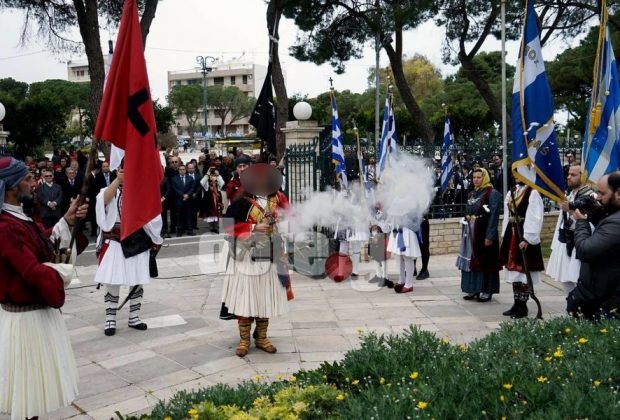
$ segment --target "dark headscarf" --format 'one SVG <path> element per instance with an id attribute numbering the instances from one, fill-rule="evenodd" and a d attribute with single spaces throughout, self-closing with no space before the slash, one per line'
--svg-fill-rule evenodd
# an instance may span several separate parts
<path id="1" fill-rule="evenodd" d="M 10 157 L 2 157 L 0 160 L 0 213 L 4 198 L 6 188 L 12 188 L 19 184 L 28 174 L 28 169 L 24 162 Z"/>

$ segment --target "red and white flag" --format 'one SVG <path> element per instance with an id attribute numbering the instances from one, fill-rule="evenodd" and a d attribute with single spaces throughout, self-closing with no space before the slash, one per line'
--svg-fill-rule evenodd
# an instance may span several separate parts
<path id="1" fill-rule="evenodd" d="M 124 6 L 116 48 L 107 80 L 94 134 L 95 138 L 110 142 L 115 147 L 124 151 L 124 162 L 123 201 L 121 211 L 121 239 L 125 238 L 145 225 L 161 213 L 160 186 L 163 175 L 156 138 L 156 126 L 143 48 L 142 37 L 136 0 L 126 0 Z"/>

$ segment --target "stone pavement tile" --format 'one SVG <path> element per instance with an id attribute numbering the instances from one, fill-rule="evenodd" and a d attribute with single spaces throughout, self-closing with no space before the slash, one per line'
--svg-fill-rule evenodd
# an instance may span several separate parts
<path id="1" fill-rule="evenodd" d="M 306 362 L 302 362 L 300 365 L 301 369 L 308 370 L 306 371 L 318 369 L 324 362 L 325 361 L 310 361 Z"/>
<path id="2" fill-rule="evenodd" d="M 213 374 L 208 375 L 204 378 L 207 382 L 214 383 L 222 383 L 231 385 L 235 385 L 248 380 L 252 380 L 257 373 L 253 366 L 249 364 L 244 365 L 236 367 L 229 369 L 223 370 Z"/>
<path id="3" fill-rule="evenodd" d="M 124 348 L 125 349 L 130 350 L 135 348 L 134 344 L 124 339 L 117 336 L 108 337 L 104 335 L 103 330 L 99 330 L 99 334 L 91 339 L 75 343 L 73 341 L 72 346 L 76 355 L 88 357 L 89 360 L 96 361 L 109 358 L 108 354 L 122 354 Z"/>
<path id="4" fill-rule="evenodd" d="M 316 322 L 317 321 L 336 321 L 337 319 L 334 313 L 330 311 L 302 310 L 304 311 L 297 311 L 288 313 L 288 317 L 291 322 L 306 322 L 311 320 Z"/>
<path id="5" fill-rule="evenodd" d="M 275 362 L 273 363 L 253 363 L 253 366 L 257 373 L 259 375 L 265 379 L 272 381 L 277 379 L 279 375 L 287 377 L 294 374 L 301 369 L 301 362 Z"/>
<path id="6" fill-rule="evenodd" d="M 91 340 L 97 337 L 101 337 L 102 333 L 102 330 L 91 325 L 86 326 L 69 331 L 69 335 L 72 343 L 75 344 L 85 341 Z"/>
<path id="7" fill-rule="evenodd" d="M 297 348 L 301 351 L 310 352 L 350 350 L 352 346 L 346 338 L 342 336 L 302 336 L 300 337 L 295 337 Z"/>
<path id="8" fill-rule="evenodd" d="M 159 401 L 159 399 L 152 395 L 146 394 L 141 396 L 125 400 L 115 404 L 112 404 L 96 410 L 89 411 L 89 415 L 96 419 L 117 419 L 116 412 L 117 411 L 122 414 L 132 413 L 141 410 L 148 408 L 152 409 Z"/>
<path id="9" fill-rule="evenodd" d="M 339 309 L 336 305 L 334 312 L 336 316 L 339 320 L 354 320 L 361 319 L 359 320 L 374 319 L 378 319 L 382 318 L 382 314 L 378 310 L 370 308 L 350 309 Z"/>
<path id="10" fill-rule="evenodd" d="M 475 325 L 479 323 L 479 319 L 477 317 L 464 315 L 462 316 L 456 316 L 434 317 L 433 322 L 439 326 L 448 325 L 448 326 L 452 325 L 456 327 L 453 328 L 463 328 L 462 324 Z"/>
<path id="11" fill-rule="evenodd" d="M 310 329 L 292 329 L 291 332 L 292 335 L 297 337 L 301 336 L 305 336 L 312 335 L 310 336 L 323 335 L 342 335 L 342 330 L 339 328 L 312 328 Z"/>
<path id="12" fill-rule="evenodd" d="M 292 329 L 296 331 L 304 329 L 327 328 L 337 328 L 339 323 L 335 321 L 315 322 L 310 321 L 308 322 L 292 322 L 291 325 Z"/>
<path id="13" fill-rule="evenodd" d="M 202 365 L 192 368 L 192 370 L 204 376 L 211 375 L 223 371 L 249 365 L 249 360 L 245 358 L 240 358 L 235 355 L 231 355 L 231 356 L 208 362 Z"/>
<path id="14" fill-rule="evenodd" d="M 147 393 L 142 389 L 133 385 L 129 385 L 110 390 L 106 392 L 99 393 L 86 398 L 81 398 L 75 401 L 75 405 L 86 412 L 88 412 L 92 416 L 92 410 L 98 409 L 140 396 L 143 396 Z"/>
<path id="15" fill-rule="evenodd" d="M 106 369 L 111 370 L 118 367 L 144 360 L 157 356 L 157 354 L 151 350 L 141 350 L 119 355 L 117 355 L 111 358 L 104 360 L 98 362 L 98 364 Z"/>
<path id="16" fill-rule="evenodd" d="M 408 319 L 426 317 L 427 315 L 421 310 L 416 307 L 412 304 L 408 306 L 399 306 L 385 307 L 377 309 L 377 310 L 381 315 L 382 318 L 392 318 L 400 316 L 404 316 Z"/>
<path id="17" fill-rule="evenodd" d="M 86 322 L 82 320 L 78 317 L 73 315 L 69 315 L 65 314 L 63 317 L 66 326 L 68 331 L 70 332 L 73 330 L 81 328 L 89 325 L 91 325 Z"/>
<path id="18" fill-rule="evenodd" d="M 232 352 L 206 344 L 202 344 L 194 347 L 184 349 L 179 351 L 167 353 L 166 356 L 168 359 L 172 360 L 185 367 L 190 368 L 201 365 L 208 361 L 220 359 L 224 357 L 228 357 Z"/>
<path id="19" fill-rule="evenodd" d="M 454 302 L 449 302 L 451 303 L 446 305 L 428 306 L 423 306 L 420 308 L 424 314 L 430 317 L 446 317 L 444 316 L 457 317 L 467 315 L 467 309 L 462 307 Z"/>
<path id="20" fill-rule="evenodd" d="M 372 330 L 375 328 L 385 327 L 390 325 L 386 319 L 379 318 L 381 319 L 348 320 L 340 320 L 337 322 L 338 326 L 342 329 L 347 329 L 354 328 L 357 333 L 358 328 L 366 331 Z"/>
<path id="21" fill-rule="evenodd" d="M 300 353 L 300 359 L 302 363 L 311 362 L 334 361 L 342 360 L 346 352 L 344 351 L 322 351 L 318 352 L 304 352 Z"/>
<path id="22" fill-rule="evenodd" d="M 80 414 L 81 412 L 74 406 L 70 405 L 70 406 L 59 409 L 40 417 L 40 419 L 50 420 L 61 419 L 71 418 Z M 2 419 L 1 415 L 0 419 Z"/>
<path id="23" fill-rule="evenodd" d="M 300 357 L 299 353 L 287 353 L 281 354 L 278 347 L 278 353 L 273 354 L 267 353 L 261 350 L 254 347 L 251 347 L 248 355 L 244 357 L 248 362 L 254 366 L 258 363 L 267 363 L 269 364 L 282 363 L 286 364 L 291 363 L 300 363 Z"/>
<path id="24" fill-rule="evenodd" d="M 110 370 L 112 372 L 130 383 L 137 383 L 169 373 L 181 370 L 185 367 L 169 359 L 160 356 L 156 356 L 116 368 Z"/>
<path id="25" fill-rule="evenodd" d="M 416 324 L 420 330 L 430 332 L 437 333 L 439 330 L 439 328 L 434 324 Z"/>
<path id="26" fill-rule="evenodd" d="M 177 393 L 181 391 L 187 391 L 189 392 L 216 385 L 219 382 L 204 378 L 200 378 L 194 380 L 175 385 L 170 387 L 164 388 L 154 392 L 152 395 L 159 400 L 162 401 L 168 400 L 172 397 Z M 239 381 L 237 382 L 230 382 L 235 384 L 243 381 Z"/>
<path id="27" fill-rule="evenodd" d="M 188 335 L 181 333 L 177 334 L 173 334 L 166 336 L 146 339 L 146 340 L 137 342 L 139 347 L 154 349 L 158 349 L 165 346 L 173 345 L 181 341 L 188 339 Z"/>
<path id="28" fill-rule="evenodd" d="M 428 302 L 449 301 L 453 300 L 449 297 L 439 293 L 435 294 L 431 294 L 426 291 L 417 293 L 415 285 L 414 284 L 414 289 L 413 294 L 409 295 L 411 300 L 415 302 Z"/>
<path id="29" fill-rule="evenodd" d="M 98 365 L 92 363 L 78 368 L 79 378 L 78 389 L 79 391 L 78 400 L 86 398 L 129 385 L 129 381 L 124 380 L 116 374 L 105 369 Z"/>
<path id="30" fill-rule="evenodd" d="M 183 369 L 183 370 L 160 376 L 141 382 L 135 385 L 143 390 L 149 392 L 158 390 L 194 380 L 200 378 L 202 374 L 190 369 Z"/>

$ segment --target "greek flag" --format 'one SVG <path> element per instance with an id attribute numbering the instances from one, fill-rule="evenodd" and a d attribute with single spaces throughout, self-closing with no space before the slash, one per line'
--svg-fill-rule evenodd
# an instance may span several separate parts
<path id="1" fill-rule="evenodd" d="M 446 115 L 445 119 L 444 134 L 442 147 L 441 154 L 441 165 L 442 169 L 441 174 L 441 193 L 443 193 L 447 188 L 450 180 L 453 174 L 452 169 L 453 167 L 450 152 L 451 147 L 454 141 L 454 137 L 452 131 L 451 124 L 449 119 Z"/>
<path id="2" fill-rule="evenodd" d="M 557 202 L 565 200 L 563 172 L 560 160 L 558 144 L 554 130 L 554 108 L 552 96 L 544 65 L 536 16 L 533 5 L 533 0 L 527 0 L 524 29 L 512 96 L 512 123 L 513 157 L 512 170 L 515 178 Z"/>
<path id="3" fill-rule="evenodd" d="M 380 154 L 377 172 L 377 180 L 381 179 L 387 163 L 391 154 L 397 152 L 397 147 L 394 114 L 392 104 L 392 95 L 391 88 L 388 88 L 385 105 L 382 128 L 382 133 L 380 147 Z"/>
<path id="4" fill-rule="evenodd" d="M 620 90 L 617 67 L 612 47 L 610 30 L 607 25 L 607 7 L 603 0 L 601 7 L 600 26 L 598 48 L 595 63 L 592 96 L 586 122 L 586 130 L 582 153 L 582 173 L 583 181 L 589 181 L 596 183 L 602 176 L 619 169 L 620 163 Z"/>
<path id="5" fill-rule="evenodd" d="M 336 176 L 339 178 L 343 188 L 348 190 L 348 184 L 345 161 L 343 143 L 342 135 L 335 96 L 332 89 L 331 93 L 332 111 L 332 160 L 335 166 Z"/>

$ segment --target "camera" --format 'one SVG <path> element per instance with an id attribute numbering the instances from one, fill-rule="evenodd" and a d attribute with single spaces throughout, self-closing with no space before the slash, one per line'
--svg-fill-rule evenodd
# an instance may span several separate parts
<path id="1" fill-rule="evenodd" d="M 568 206 L 570 210 L 574 210 L 578 209 L 583 212 L 592 212 L 598 209 L 600 205 L 596 199 L 595 193 L 590 194 L 575 198 L 575 201 L 569 202 Z"/>

